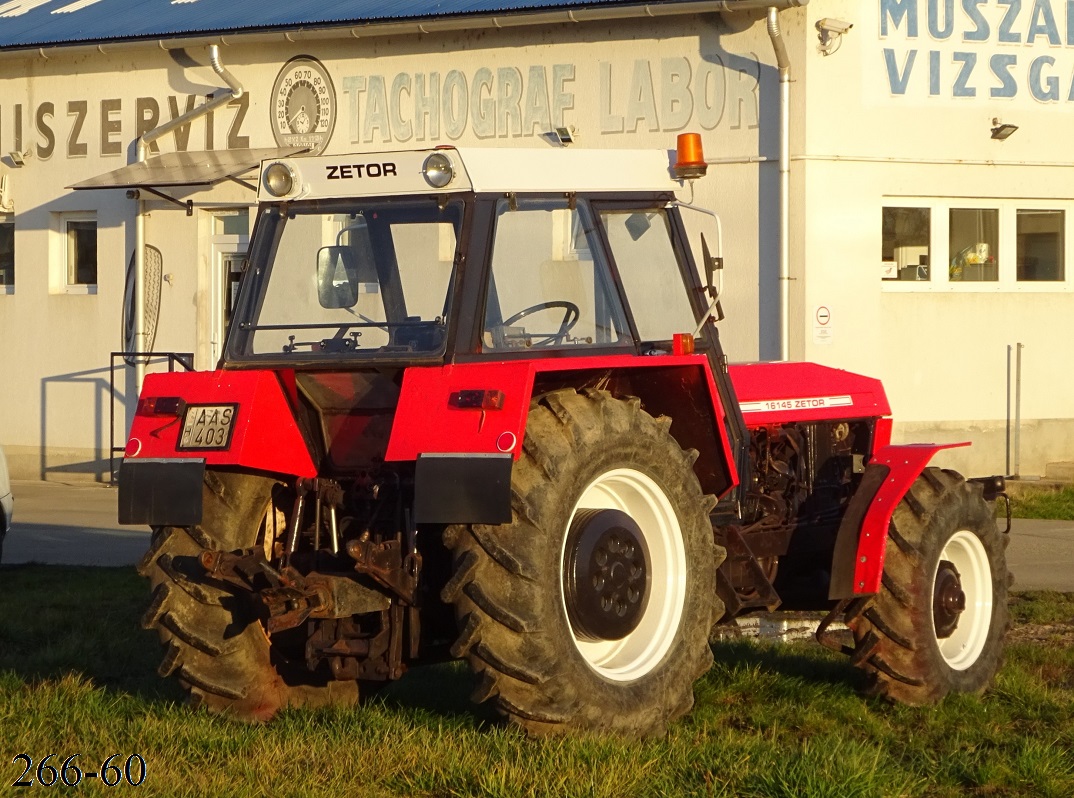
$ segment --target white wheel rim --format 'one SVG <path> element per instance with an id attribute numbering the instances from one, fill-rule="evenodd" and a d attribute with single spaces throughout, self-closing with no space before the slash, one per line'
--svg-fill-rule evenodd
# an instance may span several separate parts
<path id="1" fill-rule="evenodd" d="M 637 626 L 622 639 L 594 641 L 580 637 L 572 626 L 570 630 L 573 643 L 588 665 L 603 677 L 620 682 L 632 681 L 649 673 L 663 661 L 677 636 L 685 602 L 687 566 L 680 524 L 674 508 L 664 492 L 652 478 L 636 470 L 623 468 L 605 472 L 587 486 L 573 509 L 567 523 L 568 530 L 576 512 L 583 509 L 616 509 L 628 514 L 640 526 L 647 565 L 648 600 Z M 564 547 L 561 551 L 559 572 L 561 608 L 569 623 L 562 582 L 567 538 L 564 532 Z"/>
<path id="2" fill-rule="evenodd" d="M 959 530 L 950 538 L 941 553 L 932 577 L 932 589 L 929 595 L 935 595 L 936 578 L 940 562 L 947 561 L 953 564 L 960 577 L 962 591 L 965 595 L 965 609 L 959 617 L 957 626 L 948 638 L 936 638 L 939 650 L 947 665 L 955 670 L 966 670 L 977 661 L 985 647 L 990 629 L 993 605 L 993 595 L 991 571 L 987 552 L 979 538 L 969 530 Z M 935 623 L 930 613 L 930 621 L 935 636 Z"/>

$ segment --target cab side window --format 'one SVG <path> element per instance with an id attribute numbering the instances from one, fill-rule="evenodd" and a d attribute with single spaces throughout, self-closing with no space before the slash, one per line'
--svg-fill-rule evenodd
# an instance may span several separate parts
<path id="1" fill-rule="evenodd" d="M 695 329 L 697 322 L 679 267 L 678 259 L 672 241 L 670 223 L 665 210 L 607 210 L 600 213 L 610 246 L 640 338 L 644 342 L 671 341 L 675 333 L 690 333 Z"/>
<path id="2" fill-rule="evenodd" d="M 482 338 L 483 351 L 499 351 L 586 346 L 633 345 L 619 298 L 601 250 L 588 205 L 580 200 L 572 209 L 565 200 L 518 200 L 515 204 L 505 199 L 497 204 L 492 260 Z"/>

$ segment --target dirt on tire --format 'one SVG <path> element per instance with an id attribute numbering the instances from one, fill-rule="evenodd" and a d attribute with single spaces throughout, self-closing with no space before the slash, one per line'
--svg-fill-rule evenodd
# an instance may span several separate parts
<path id="1" fill-rule="evenodd" d="M 569 388 L 543 396 L 531 405 L 522 457 L 514 465 L 512 480 L 512 523 L 500 526 L 450 526 L 443 537 L 454 556 L 454 574 L 441 593 L 444 600 L 455 605 L 460 632 L 451 653 L 466 658 L 478 678 L 474 701 L 491 701 L 508 721 L 536 734 L 576 731 L 605 731 L 634 736 L 658 735 L 693 706 L 693 684 L 713 663 L 707 634 L 724 609 L 713 589 L 716 569 L 725 553 L 715 545 L 708 515 L 716 499 L 703 495 L 692 467 L 697 452 L 683 451 L 669 433 L 670 419 L 653 419 L 635 398 L 616 398 L 606 391 L 579 393 Z M 580 652 L 563 599 L 563 556 L 571 518 L 585 487 L 610 470 L 626 467 L 645 473 L 659 485 L 676 510 L 689 573 L 678 626 L 664 658 L 636 679 L 617 682 L 598 673 Z"/>
<path id="2" fill-rule="evenodd" d="M 856 602 L 847 613 L 847 624 L 854 633 L 855 650 L 851 661 L 870 675 L 867 693 L 914 706 L 934 703 L 950 692 L 983 693 L 1003 663 L 1003 642 L 1009 626 L 1008 591 L 1010 580 L 1003 554 L 1009 539 L 997 529 L 992 508 L 983 498 L 981 485 L 967 481 L 956 472 L 927 467 L 895 509 L 889 531 L 881 589 L 875 596 Z M 971 534 L 986 557 L 991 594 L 986 629 L 967 630 L 980 650 L 976 656 L 955 666 L 944 656 L 934 620 L 934 591 L 943 550 L 955 533 L 961 531 Z M 958 624 L 971 623 L 972 612 L 961 614 Z"/>
<path id="3" fill-rule="evenodd" d="M 156 629 L 166 651 L 159 672 L 162 676 L 174 675 L 189 692 L 191 705 L 256 723 L 270 720 L 281 707 L 355 703 L 358 693 L 355 683 L 285 678 L 266 631 L 244 597 L 225 584 L 208 578 L 198 559 L 204 550 L 229 551 L 254 547 L 276 482 L 271 478 L 252 474 L 207 470 L 203 485 L 203 522 L 190 527 L 161 527 L 154 530 L 151 546 L 138 567 L 139 573 L 150 580 L 153 597 L 141 623 L 145 629 Z M 287 669 L 287 674 L 300 673 L 299 669 Z"/>

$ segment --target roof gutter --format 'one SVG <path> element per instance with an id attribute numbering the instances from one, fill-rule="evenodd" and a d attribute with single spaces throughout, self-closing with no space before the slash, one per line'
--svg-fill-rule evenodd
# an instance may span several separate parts
<path id="1" fill-rule="evenodd" d="M 210 44 L 209 49 L 209 59 L 212 69 L 226 84 L 227 89 L 218 95 L 214 90 L 212 97 L 200 106 L 141 135 L 135 142 L 135 159 L 130 163 L 138 163 L 145 160 L 149 145 L 163 136 L 199 117 L 206 115 L 218 107 L 242 96 L 245 89 L 221 62 L 218 44 Z M 134 286 L 135 308 L 134 340 L 133 344 L 136 391 L 140 394 L 148 358 L 136 355 L 148 352 L 145 337 L 145 298 L 143 285 L 145 262 L 145 201 L 141 199 L 140 192 L 134 191 L 136 204 L 135 225 Z"/>
<path id="2" fill-rule="evenodd" d="M 222 45 L 291 42 L 337 38 L 348 35 L 355 38 L 422 34 L 481 29 L 494 29 L 579 23 L 620 19 L 653 18 L 687 15 L 765 11 L 770 8 L 784 10 L 806 6 L 810 0 L 672 0 L 665 2 L 620 6 L 599 6 L 586 8 L 492 15 L 459 15 L 403 21 L 373 21 L 358 25 L 352 22 L 332 24 L 327 23 L 295 29 L 257 30 L 230 33 L 212 32 L 178 38 L 143 38 L 105 42 L 61 44 L 0 50 L 0 58 L 53 57 L 84 54 L 105 54 L 149 47 L 170 50 L 204 46 L 210 42 Z"/>

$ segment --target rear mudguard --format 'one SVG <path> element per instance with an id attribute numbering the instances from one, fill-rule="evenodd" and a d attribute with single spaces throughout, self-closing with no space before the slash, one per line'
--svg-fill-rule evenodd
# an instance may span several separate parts
<path id="1" fill-rule="evenodd" d="M 695 448 L 700 452 L 694 467 L 705 491 L 722 496 L 738 480 L 725 429 L 726 420 L 713 376 L 705 356 L 626 357 L 619 355 L 467 363 L 406 369 L 384 459 L 388 462 L 418 462 L 415 478 L 416 523 L 502 523 L 510 518 L 510 475 L 512 462 L 521 455 L 532 394 L 549 385 L 596 385 L 613 374 L 629 376 L 632 388 L 653 415 L 669 415 L 676 420 L 671 433 L 685 449 Z M 124 522 L 158 524 L 196 523 L 201 506 L 194 495 L 200 480 L 192 464 L 199 461 L 204 467 L 235 466 L 303 478 L 315 478 L 319 472 L 294 418 L 298 399 L 293 372 L 249 371 L 150 375 L 146 381 L 119 478 Z M 235 421 L 226 447 L 198 451 L 178 448 L 186 408 L 199 405 L 234 405 Z M 153 399 L 167 400 L 152 407 Z"/>
<path id="2" fill-rule="evenodd" d="M 839 529 L 834 552 L 829 598 L 842 599 L 878 592 L 882 578 L 889 525 L 897 505 L 936 453 L 944 449 L 968 446 L 968 442 L 949 444 L 888 445 L 877 449 L 866 468 L 858 489 L 851 499 Z"/>
<path id="3" fill-rule="evenodd" d="M 675 420 L 670 431 L 683 448 L 695 448 L 701 453 L 694 467 L 705 492 L 721 495 L 737 482 L 734 460 L 724 429 L 726 418 L 707 358 L 701 355 L 567 357 L 466 363 L 406 370 L 385 459 L 389 461 L 413 461 L 423 456 L 439 454 L 509 455 L 516 460 L 521 456 L 531 399 L 543 383 L 577 385 L 599 383 L 601 375 L 626 375 L 648 411 L 655 416 L 666 415 Z"/>
<path id="4" fill-rule="evenodd" d="M 152 459 L 203 459 L 208 466 L 238 466 L 299 477 L 316 478 L 317 470 L 297 424 L 287 392 L 293 393 L 293 372 L 251 371 L 179 372 L 147 375 L 125 450 L 125 460 Z M 225 447 L 209 449 L 181 449 L 179 440 L 185 408 L 199 405 L 235 405 L 235 415 L 230 438 Z M 166 415 L 151 410 L 149 400 L 169 398 L 182 399 L 182 404 L 171 405 L 176 411 Z M 291 387 L 287 389 L 289 375 Z"/>
<path id="5" fill-rule="evenodd" d="M 307 446 L 296 423 L 292 403 L 296 400 L 293 388 L 293 375 L 261 371 L 219 371 L 151 374 L 146 377 L 118 476 L 118 517 L 122 524 L 187 525 L 202 521 L 202 481 L 206 467 L 240 467 L 298 477 L 314 478 L 318 474 Z M 180 437 L 187 412 L 197 412 L 200 404 L 226 406 L 232 415 L 229 434 L 224 444 L 213 448 L 182 448 Z M 290 391 L 287 387 L 288 375 L 292 377 Z"/>

